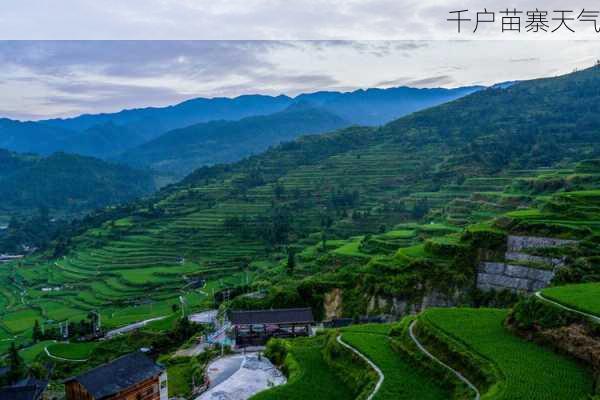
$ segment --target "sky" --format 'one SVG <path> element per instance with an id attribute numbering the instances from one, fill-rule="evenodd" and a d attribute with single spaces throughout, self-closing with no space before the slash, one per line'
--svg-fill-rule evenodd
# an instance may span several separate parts
<path id="1" fill-rule="evenodd" d="M 600 10 L 595 21 L 581 21 L 578 11 L 600 9 L 593 0 L 543 0 L 513 0 L 509 3 L 473 0 L 87 0 L 3 0 L 0 12 L 0 117 L 30 120 L 78 115 L 84 113 L 112 112 L 127 108 L 170 105 L 193 97 L 235 96 L 254 93 L 275 95 L 327 90 L 352 91 L 360 88 L 401 86 L 428 87 L 455 87 L 469 85 L 489 85 L 500 82 L 557 75 L 592 65 L 600 56 L 600 36 L 593 24 L 600 30 Z M 575 32 L 563 28 L 555 32 L 526 32 L 524 15 L 538 7 L 547 11 L 550 31 L 559 25 L 557 10 L 571 8 L 569 23 Z M 517 8 L 523 12 L 523 32 L 502 32 L 501 9 Z M 450 19 L 450 11 L 469 9 L 461 33 Z M 473 32 L 477 11 L 494 12 L 494 23 L 482 23 L 477 32 Z"/>
<path id="2" fill-rule="evenodd" d="M 497 13 L 504 8 L 516 8 L 524 12 L 537 9 L 550 12 L 547 19 L 552 20 L 554 10 L 573 9 L 575 18 L 581 9 L 596 10 L 600 8 L 596 0 L 513 0 L 507 1 L 491 0 L 100 0 L 3 0 L 0 12 L 0 38 L 9 39 L 241 39 L 296 40 L 300 39 L 387 40 L 414 40 L 484 38 L 583 38 L 585 33 L 588 39 L 599 38 L 589 22 L 572 21 L 577 28 L 577 34 L 564 30 L 551 34 L 516 34 L 502 33 L 490 24 L 486 34 L 469 34 L 455 35 L 455 24 L 447 21 L 449 11 L 467 9 L 472 13 L 486 9 Z"/>
<path id="3" fill-rule="evenodd" d="M 170 105 L 194 97 L 233 97 L 245 94 L 291 95 L 321 90 L 351 91 L 362 88 L 403 86 L 448 88 L 471 85 L 489 85 L 500 82 L 558 75 L 593 65 L 600 56 L 600 43 L 593 41 L 345 41 L 0 41 L 0 117 L 27 120 L 72 116 L 84 113 L 112 112 L 127 108 Z"/>

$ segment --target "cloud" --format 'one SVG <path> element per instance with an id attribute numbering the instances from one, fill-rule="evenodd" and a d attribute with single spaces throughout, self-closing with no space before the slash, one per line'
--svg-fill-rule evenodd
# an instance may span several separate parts
<path id="1" fill-rule="evenodd" d="M 379 82 L 374 86 L 383 87 L 406 86 L 420 88 L 425 88 L 447 86 L 456 83 L 454 79 L 449 75 L 438 75 L 440 76 L 435 76 L 417 79 L 408 77 L 401 77 L 396 79 Z"/>
<path id="2" fill-rule="evenodd" d="M 515 63 L 530 62 L 540 61 L 538 60 L 541 60 L 537 57 L 527 57 L 523 58 L 512 58 L 508 61 Z"/>
<path id="3" fill-rule="evenodd" d="M 477 84 L 490 85 L 501 81 L 520 80 L 562 73 L 593 64 L 600 49 L 600 43 L 596 41 L 559 42 L 461 41 L 325 41 L 0 41 L 0 116 L 37 119 L 45 117 L 66 116 L 84 113 L 112 112 L 127 108 L 168 105 L 194 97 L 235 96 L 246 94 L 292 95 L 321 90 L 349 91 L 361 88 L 401 86 L 426 87 L 452 87 Z"/>
<path id="4" fill-rule="evenodd" d="M 486 8 L 497 13 L 508 4 L 502 6 L 481 0 L 228 0 L 94 0 L 5 0 L 0 18 L 0 37 L 7 39 L 161 39 L 262 40 L 367 40 L 410 40 L 469 39 L 510 39 L 545 40 L 583 38 L 594 39 L 598 36 L 591 25 L 577 24 L 577 36 L 566 32 L 543 35 L 528 34 L 508 35 L 502 32 L 498 23 L 484 33 L 472 34 L 474 22 L 468 23 L 462 35 L 457 34 L 455 24 L 446 21 L 451 10 L 468 9 L 471 15 Z M 539 0 L 521 0 L 517 6 L 525 12 L 541 6 Z M 565 8 L 564 1 L 544 0 L 543 9 L 551 11 Z M 574 9 L 596 9 L 594 0 L 580 0 Z"/>

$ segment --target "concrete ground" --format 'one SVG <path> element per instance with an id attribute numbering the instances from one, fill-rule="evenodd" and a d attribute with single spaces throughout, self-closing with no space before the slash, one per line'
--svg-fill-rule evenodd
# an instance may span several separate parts
<path id="1" fill-rule="evenodd" d="M 201 324 L 208 324 L 213 323 L 217 320 L 216 319 L 218 312 L 218 310 L 209 310 L 207 311 L 206 311 L 194 314 L 188 316 L 188 318 L 191 322 Z"/>
<path id="2" fill-rule="evenodd" d="M 274 386 L 280 385 L 285 383 L 286 379 L 280 371 L 276 369 L 266 357 L 258 358 L 258 353 L 249 353 L 245 355 L 242 354 L 229 356 L 216 360 L 210 364 L 207 369 L 207 373 L 210 383 L 209 390 L 195 399 L 197 400 L 245 400 L 257 393 Z"/>

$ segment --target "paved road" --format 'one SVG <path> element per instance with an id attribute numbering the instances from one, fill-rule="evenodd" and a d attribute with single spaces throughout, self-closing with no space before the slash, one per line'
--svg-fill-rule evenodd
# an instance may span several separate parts
<path id="1" fill-rule="evenodd" d="M 373 398 L 379 390 L 381 386 L 384 381 L 384 375 L 380 368 L 375 364 L 367 357 L 356 349 L 348 344 L 342 341 L 341 335 L 337 335 L 337 340 L 340 344 L 350 350 L 356 354 L 364 360 L 375 370 L 379 377 L 378 381 L 375 387 L 371 393 L 366 400 L 372 400 Z"/>
<path id="2" fill-rule="evenodd" d="M 218 310 L 209 310 L 203 312 L 192 314 L 188 316 L 188 319 L 192 322 L 200 324 L 207 324 L 214 323 L 216 320 L 218 312 Z"/>
<path id="3" fill-rule="evenodd" d="M 266 357 L 258 358 L 258 353 L 249 353 L 245 355 L 229 356 L 216 360 L 209 365 L 207 372 L 211 381 L 209 390 L 200 395 L 196 400 L 247 400 L 257 393 L 278 385 L 284 384 L 286 380 L 285 376 L 273 366 Z"/>
<path id="4" fill-rule="evenodd" d="M 481 395 L 477 387 L 473 384 L 459 372 L 457 371 L 434 356 L 422 345 L 416 337 L 414 333 L 414 327 L 417 321 L 415 320 L 409 325 L 409 334 L 413 342 L 414 342 L 421 352 L 428 356 L 431 359 L 443 367 L 449 370 L 459 379 L 475 392 L 475 400 L 480 400 Z"/>
<path id="5" fill-rule="evenodd" d="M 231 356 L 222 358 L 217 360 L 213 363 L 207 368 L 207 372 L 209 376 L 209 388 L 212 388 L 227 380 L 240 369 L 244 360 L 245 356 L 243 354 L 238 356 Z"/>
<path id="6" fill-rule="evenodd" d="M 104 336 L 109 339 L 115 336 L 135 330 L 139 329 L 143 327 L 147 324 L 151 322 L 161 320 L 166 318 L 168 316 L 162 316 L 160 317 L 152 318 L 125 326 L 114 330 L 108 331 Z"/>
<path id="7" fill-rule="evenodd" d="M 600 323 L 600 317 L 584 312 L 574 309 L 569 307 L 547 298 L 539 291 L 535 293 L 535 296 L 543 301 L 551 304 L 565 310 L 581 315 L 588 318 L 597 323 Z"/>

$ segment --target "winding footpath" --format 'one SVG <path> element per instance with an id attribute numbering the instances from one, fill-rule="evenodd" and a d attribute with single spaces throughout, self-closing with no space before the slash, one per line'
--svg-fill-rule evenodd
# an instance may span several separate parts
<path id="1" fill-rule="evenodd" d="M 454 369 L 440 360 L 429 352 L 419 341 L 416 337 L 414 333 L 414 327 L 417 321 L 415 320 L 410 324 L 409 329 L 409 333 L 410 337 L 420 351 L 426 355 L 431 359 L 443 367 L 447 369 L 452 372 L 455 376 L 463 382 L 471 389 L 475 392 L 474 400 L 480 400 L 481 396 L 479 391 L 475 385 L 473 384 L 459 372 Z"/>
<path id="2" fill-rule="evenodd" d="M 596 323 L 600 323 L 600 317 L 595 315 L 580 311 L 569 307 L 550 299 L 546 297 L 539 291 L 535 293 L 536 297 L 545 302 L 553 305 L 567 311 L 575 313 L 588 318 Z"/>
<path id="3" fill-rule="evenodd" d="M 48 357 L 61 361 L 74 362 L 85 362 L 89 360 L 87 359 L 69 359 L 57 356 L 54 355 L 50 353 L 47 346 L 44 349 L 44 351 Z"/>
<path id="4" fill-rule="evenodd" d="M 379 390 L 384 380 L 384 375 L 380 368 L 375 364 L 371 360 L 356 349 L 343 341 L 340 334 L 337 337 L 337 342 L 354 353 L 360 357 L 365 361 L 375 370 L 379 377 L 378 381 L 375 387 L 371 393 L 366 400 L 372 400 Z"/>

